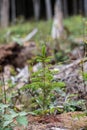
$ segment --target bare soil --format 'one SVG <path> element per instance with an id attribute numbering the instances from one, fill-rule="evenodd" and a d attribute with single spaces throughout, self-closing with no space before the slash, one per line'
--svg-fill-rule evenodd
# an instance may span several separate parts
<path id="1" fill-rule="evenodd" d="M 56 129 L 60 130 L 58 129 L 63 130 L 61 129 L 68 130 L 86 130 L 87 128 L 87 117 L 82 113 L 84 112 L 68 112 L 70 113 L 65 113 L 57 115 L 53 115 L 41 116 L 33 116 L 29 115 L 28 118 L 29 124 L 25 130 L 58 130 Z M 23 128 L 19 128 L 17 127 L 13 130 L 20 130 Z"/>

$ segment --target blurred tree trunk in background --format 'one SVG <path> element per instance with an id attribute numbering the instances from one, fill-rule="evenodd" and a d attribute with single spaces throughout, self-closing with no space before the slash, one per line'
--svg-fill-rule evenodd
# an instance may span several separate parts
<path id="1" fill-rule="evenodd" d="M 64 16 L 67 17 L 68 15 L 68 7 L 67 0 L 63 0 L 63 4 Z"/>
<path id="2" fill-rule="evenodd" d="M 1 26 L 3 27 L 7 27 L 9 23 L 9 0 L 2 0 L 1 5 Z"/>
<path id="3" fill-rule="evenodd" d="M 33 0 L 34 13 L 35 19 L 38 20 L 39 20 L 40 14 L 40 0 Z"/>
<path id="4" fill-rule="evenodd" d="M 1 22 L 1 12 L 2 0 L 0 2 L 0 24 Z"/>
<path id="5" fill-rule="evenodd" d="M 83 14 L 83 0 L 79 0 L 79 13 L 82 14 Z"/>
<path id="6" fill-rule="evenodd" d="M 73 12 L 76 16 L 77 12 L 77 0 L 73 0 Z"/>
<path id="7" fill-rule="evenodd" d="M 15 0 L 11 0 L 11 11 L 12 13 L 11 14 L 12 18 L 11 16 L 12 20 L 12 23 L 15 23 L 16 17 L 16 5 Z"/>
<path id="8" fill-rule="evenodd" d="M 52 14 L 51 1 L 49 0 L 45 0 L 46 6 L 46 12 L 47 18 L 48 20 L 52 18 Z"/>
<path id="9" fill-rule="evenodd" d="M 87 16 L 87 0 L 84 0 L 84 8 L 85 16 Z"/>
<path id="10" fill-rule="evenodd" d="M 2 0 L 1 11 L 1 27 L 7 27 L 9 24 L 9 0 Z"/>
<path id="11" fill-rule="evenodd" d="M 63 35 L 64 28 L 63 27 L 63 16 L 62 5 L 61 0 L 56 0 L 54 8 L 55 15 L 54 13 L 54 19 L 52 29 L 52 38 L 54 39 L 58 39 L 62 37 Z"/>

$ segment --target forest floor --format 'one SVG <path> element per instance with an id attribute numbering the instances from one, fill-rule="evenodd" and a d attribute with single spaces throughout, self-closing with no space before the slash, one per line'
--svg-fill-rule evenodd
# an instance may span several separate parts
<path id="1" fill-rule="evenodd" d="M 57 112 L 59 111 L 52 113 L 54 114 L 49 114 L 49 113 L 43 116 L 37 115 L 39 116 L 28 115 L 27 117 L 28 121 L 28 125 L 26 128 L 20 127 L 15 127 L 14 130 L 23 130 L 21 129 L 28 130 L 87 130 L 87 112 L 86 114 L 87 103 L 87 55 L 84 56 L 84 46 L 82 32 L 83 32 L 82 28 L 81 17 L 75 17 L 75 22 L 78 23 L 74 25 L 74 24 L 71 17 L 69 20 L 65 20 L 64 24 L 69 28 L 70 33 L 67 39 L 62 39 L 64 40 L 59 41 L 60 47 L 61 45 L 61 50 L 56 53 L 54 53 L 54 49 L 55 49 L 52 39 L 50 39 L 50 28 L 52 24 L 52 22 L 50 21 L 46 23 L 46 21 L 44 25 L 47 24 L 48 29 L 47 30 L 43 27 L 43 22 L 42 21 L 40 25 L 38 24 L 37 28 L 39 29 L 39 33 L 29 42 L 26 42 L 21 45 L 20 46 L 19 40 L 18 42 L 19 37 L 25 37 L 25 35 L 29 33 L 28 26 L 31 30 L 37 25 L 32 23 L 32 27 L 28 23 L 20 29 L 21 26 L 18 25 L 3 31 L 4 32 L 0 32 L 2 34 L 2 38 L 0 38 L 0 42 L 6 43 L 6 42 L 10 43 L 11 39 L 12 40 L 11 44 L 7 44 L 0 45 L 0 75 L 0 79 L 1 81 L 4 76 L 4 83 L 6 88 L 5 88 L 7 92 L 7 96 L 10 95 L 8 85 L 13 85 L 9 83 L 8 84 L 7 86 L 7 80 L 8 82 L 10 78 L 12 81 L 17 83 L 14 89 L 14 91 L 21 89 L 25 84 L 24 80 L 29 80 L 29 77 L 26 77 L 29 73 L 26 69 L 26 65 L 31 65 L 32 69 L 31 73 L 34 71 L 38 70 L 39 64 L 35 61 L 31 64 L 32 59 L 41 54 L 40 50 L 41 44 L 40 46 L 41 39 L 45 38 L 44 42 L 46 41 L 47 56 L 52 56 L 51 65 L 50 70 L 58 70 L 58 73 L 54 75 L 54 80 L 63 82 L 66 84 L 66 88 L 63 93 L 62 91 L 59 91 L 60 93 L 55 94 L 57 98 L 56 100 L 57 106 L 61 106 L 66 105 L 63 107 L 65 107 L 63 111 L 59 113 Z M 24 102 L 25 102 L 25 109 L 27 105 L 28 106 L 29 106 L 28 101 L 26 101 L 31 97 L 27 97 L 27 100 L 26 99 L 20 104 L 17 102 L 18 104 L 16 105 L 20 105 Z M 21 72 L 23 72 L 22 76 L 20 78 Z M 22 99 L 24 93 L 21 94 L 21 95 Z M 68 58 L 67 60 L 63 60 L 66 59 L 66 55 Z M 24 97 L 26 95 L 26 91 L 25 93 Z M 43 30 L 41 33 L 41 29 Z M 20 34 L 20 36 L 16 35 Z M 19 111 L 21 110 L 19 107 Z M 42 33 L 45 32 L 45 34 Z M 0 96 L 1 98 L 1 93 Z M 21 97 L 16 97 L 19 98 Z M 28 107 L 27 110 L 29 109 Z M 26 76 L 25 75 L 26 72 Z"/>
<path id="2" fill-rule="evenodd" d="M 28 118 L 29 124 L 26 129 L 27 130 L 87 130 L 87 116 L 85 116 L 83 112 L 67 112 L 69 113 L 58 114 L 60 115 L 55 115 L 39 116 L 33 116 L 29 115 Z M 17 127 L 13 130 L 20 130 L 24 127 Z"/>

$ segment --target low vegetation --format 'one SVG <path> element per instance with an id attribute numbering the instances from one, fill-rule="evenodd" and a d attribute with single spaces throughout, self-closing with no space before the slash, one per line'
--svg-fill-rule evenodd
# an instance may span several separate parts
<path id="1" fill-rule="evenodd" d="M 22 19 L 20 23 L 19 21 L 16 25 L 9 25 L 11 26 L 5 29 L 0 29 L 0 43 L 6 43 L 10 41 L 12 41 L 13 37 L 17 37 L 17 38 L 21 37 L 22 38 L 24 37 L 29 33 L 35 28 L 38 28 L 39 32 L 36 35 L 32 40 L 37 42 L 44 39 L 45 40 L 50 39 L 51 31 L 52 23 L 51 19 L 50 21 L 42 21 L 36 22 L 32 21 L 26 22 L 23 20 Z M 64 25 L 68 30 L 71 36 L 75 37 L 76 36 L 82 36 L 83 34 L 83 21 L 84 21 L 82 17 L 80 16 L 75 16 L 64 20 Z"/>
<path id="2" fill-rule="evenodd" d="M 56 80 L 54 77 L 57 72 L 58 75 L 59 71 L 59 70 L 51 68 L 54 64 L 58 65 L 62 65 L 64 63 L 70 63 L 69 55 L 65 55 L 67 54 L 71 54 L 72 53 L 67 53 L 71 51 L 70 45 L 67 43 L 70 43 L 69 38 L 73 39 L 75 38 L 83 35 L 84 26 L 83 25 L 82 18 L 81 16 L 75 17 L 76 16 L 69 18 L 64 20 L 64 25 L 68 31 L 67 40 L 63 41 L 58 41 L 59 43 L 62 42 L 61 44 L 64 45 L 64 42 L 68 44 L 69 46 L 69 51 L 64 51 L 64 49 L 59 51 L 55 52 L 57 50 L 51 48 L 51 50 L 53 54 L 49 57 L 47 53 L 49 46 L 47 46 L 47 42 L 53 45 L 53 42 L 50 36 L 51 34 L 52 21 L 41 21 L 36 23 L 31 21 L 30 23 L 25 23 L 23 20 L 21 23 L 17 23 L 17 25 L 10 26 L 10 27 L 4 30 L 1 29 L 0 32 L 1 37 L 0 38 L 0 43 L 8 43 L 14 39 L 14 37 L 17 38 L 22 38 L 24 37 L 35 28 L 37 27 L 39 31 L 31 40 L 35 42 L 41 53 L 38 53 L 31 61 L 27 61 L 29 68 L 30 73 L 29 82 L 27 82 L 24 86 L 19 89 L 16 88 L 17 83 L 13 84 L 10 78 L 8 82 L 6 85 L 4 79 L 2 67 L 0 69 L 2 76 L 2 78 L 0 84 L 0 93 L 1 91 L 0 98 L 0 102 L 1 100 L 0 107 L 0 130 L 10 130 L 14 128 L 16 126 L 23 126 L 25 130 L 26 130 L 28 123 L 27 116 L 28 114 L 37 115 L 54 115 L 65 112 L 76 111 L 85 111 L 85 117 L 86 115 L 86 99 L 84 98 L 85 99 L 80 98 L 80 100 L 77 100 L 77 97 L 79 97 L 79 94 L 69 93 L 67 93 L 66 84 L 64 80 L 58 79 Z M 87 73 L 85 72 L 84 71 L 83 66 L 80 67 L 80 75 L 82 76 L 84 84 L 84 88 L 85 90 L 85 85 L 87 81 Z M 35 72 L 33 72 L 33 65 L 40 63 L 40 68 Z M 21 96 L 22 97 L 26 96 L 28 98 L 23 101 L 22 100 Z M 83 59 L 80 63 L 83 65 L 85 61 Z M 12 70 L 13 73 L 16 74 L 15 70 Z M 5 87 L 8 83 L 8 88 L 6 89 Z"/>

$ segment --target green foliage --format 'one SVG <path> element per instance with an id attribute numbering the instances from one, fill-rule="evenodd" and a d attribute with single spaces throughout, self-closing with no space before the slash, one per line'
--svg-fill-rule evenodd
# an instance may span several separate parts
<path id="1" fill-rule="evenodd" d="M 84 111 L 83 113 L 79 113 L 72 116 L 74 120 L 75 118 L 76 120 L 76 118 L 80 120 L 80 118 L 87 116 L 86 115 L 86 113 Z"/>
<path id="2" fill-rule="evenodd" d="M 69 57 L 65 55 L 64 52 L 60 51 L 55 53 L 54 54 L 55 60 L 58 62 L 62 62 L 67 60 L 68 58 Z"/>
<path id="3" fill-rule="evenodd" d="M 72 99 L 77 95 L 73 94 L 70 94 L 67 98 L 64 104 L 64 109 L 66 112 L 73 111 L 73 112 L 77 110 L 78 111 L 85 110 L 86 109 L 85 106 L 85 101 L 83 100 L 76 100 Z"/>
<path id="4" fill-rule="evenodd" d="M 11 100 L 12 96 L 12 92 L 11 91 L 10 94 L 8 91 L 10 87 L 10 90 L 13 86 L 11 82 L 12 81 L 8 81 L 8 84 L 9 86 L 7 90 L 5 88 L 5 83 L 4 78 L 2 73 L 2 77 L 1 88 L 3 85 L 3 93 L 1 89 L 0 99 L 2 103 L 0 103 L 0 130 L 12 130 L 12 128 L 19 125 L 26 126 L 27 126 L 28 122 L 26 117 L 27 113 L 22 111 L 23 112 L 18 112 L 14 111 L 14 104 L 12 104 Z M 9 93 L 9 97 L 8 94 L 8 92 Z M 21 120 L 18 119 L 22 118 L 21 119 Z"/>
<path id="5" fill-rule="evenodd" d="M 27 126 L 28 124 L 27 118 L 24 116 L 18 116 L 17 121 L 20 125 Z"/>
<path id="6" fill-rule="evenodd" d="M 52 20 L 48 21 L 41 21 L 37 22 L 33 21 L 25 22 L 19 23 L 21 22 L 17 23 L 19 24 L 13 25 L 5 29 L 0 29 L 0 43 L 6 43 L 13 40 L 13 38 L 17 38 L 15 39 L 22 37 L 22 38 L 24 37 L 35 28 L 37 27 L 39 31 L 35 36 L 34 38 L 33 36 L 33 40 L 37 42 L 38 44 L 38 41 L 43 40 L 52 40 L 51 38 L 51 34 L 50 34 L 52 26 Z M 73 36 L 76 37 L 74 36 L 79 36 L 80 34 L 80 37 L 83 33 L 83 29 L 82 20 L 83 18 L 80 16 L 72 16 L 74 17 L 70 17 L 66 19 L 64 19 L 64 26 L 66 26 L 69 30 L 71 32 L 71 36 L 69 37 L 73 38 Z"/>
<path id="7" fill-rule="evenodd" d="M 58 94 L 60 93 L 61 98 L 63 96 L 66 98 L 63 92 L 61 94 L 60 91 L 64 89 L 65 85 L 65 83 L 63 82 L 58 82 L 54 81 L 53 76 L 53 74 L 56 72 L 52 72 L 49 68 L 50 68 L 50 63 L 49 65 L 50 59 L 50 58 L 46 56 L 46 48 L 45 44 L 42 45 L 41 54 L 36 59 L 37 62 L 41 62 L 42 64 L 42 68 L 38 70 L 38 71 L 31 74 L 30 83 L 25 86 L 21 89 L 28 89 L 30 94 L 31 94 L 31 102 L 30 107 L 31 105 L 31 111 L 33 111 L 37 114 L 43 114 L 50 113 L 54 113 L 56 110 L 60 112 L 63 112 L 63 109 L 61 109 L 54 105 L 55 100 L 56 98 L 55 94 L 55 90 L 58 90 Z M 52 23 L 52 21 L 41 21 L 37 23 L 34 22 L 18 24 L 14 26 L 10 26 L 10 27 L 4 30 L 0 30 L 0 43 L 3 43 L 8 42 L 14 40 L 18 42 L 18 38 L 23 37 L 24 37 L 35 28 L 37 27 L 39 31 L 32 40 L 33 40 L 37 43 L 39 41 L 44 39 L 44 42 L 47 38 L 48 42 L 50 40 L 52 40 L 50 35 Z M 26 125 L 26 127 L 28 123 L 26 117 L 26 113 L 20 112 L 18 113 L 14 111 L 15 110 L 9 107 L 11 106 L 4 104 L 0 104 L 0 128 L 1 126 L 0 130 L 11 130 L 11 128 L 15 126 L 14 119 L 17 123 L 17 125 Z M 72 17 L 64 20 L 64 25 L 68 28 L 71 33 L 71 37 L 70 38 L 80 35 L 83 33 L 82 19 L 82 17 L 80 16 Z M 72 95 L 69 96 L 71 97 L 68 97 L 64 104 L 64 111 L 75 111 L 78 107 L 78 109 L 81 108 L 82 104 L 84 107 L 84 101 L 77 101 L 71 100 Z M 68 58 L 60 51 L 60 52 L 55 53 L 55 59 L 59 61 L 59 60 L 64 61 Z M 2 90 L 0 87 L 0 100 L 2 100 L 2 96 L 7 98 L 7 102 L 11 101 L 12 95 L 13 95 L 13 93 L 9 99 L 8 99 L 7 95 L 2 95 Z M 84 71 L 83 78 L 86 82 L 87 80 L 87 73 L 85 72 Z M 15 75 L 15 71 L 12 69 L 11 73 L 14 75 Z M 13 86 L 12 85 L 9 80 L 9 86 Z M 14 95 L 16 95 L 16 92 L 14 92 Z M 2 87 L 2 83 L 0 83 L 1 85 Z M 9 34 L 9 35 L 7 34 L 8 32 Z"/>
<path id="8" fill-rule="evenodd" d="M 46 113 L 48 112 L 51 107 L 50 107 L 51 105 L 54 101 L 54 92 L 55 88 L 60 88 L 61 90 L 64 86 L 65 88 L 65 83 L 63 82 L 57 82 L 53 80 L 53 72 L 49 69 L 50 65 L 49 64 L 50 58 L 46 56 L 46 47 L 44 43 L 42 46 L 41 53 L 41 55 L 40 55 L 36 58 L 38 62 L 41 62 L 42 64 L 42 68 L 38 70 L 39 71 L 33 73 L 31 76 L 31 83 L 24 87 L 25 88 L 30 89 L 31 93 L 32 97 L 33 95 L 32 102 L 33 104 L 34 102 L 38 105 L 35 106 L 37 106 L 37 110 L 34 112 L 39 113 L 40 113 L 40 112 L 45 114 Z"/>
<path id="9" fill-rule="evenodd" d="M 13 127 L 18 126 L 18 125 L 27 126 L 28 122 L 26 117 L 27 113 L 25 112 L 17 112 L 19 113 L 16 112 L 12 109 L 11 109 L 9 105 L 5 104 L 0 104 L 0 130 L 12 130 Z"/>
<path id="10" fill-rule="evenodd" d="M 52 21 L 41 21 L 37 22 L 33 21 L 28 21 L 30 22 L 17 23 L 19 24 L 13 25 L 7 28 L 2 30 L 1 28 L 0 33 L 0 37 L 1 35 L 0 39 L 0 43 L 6 43 L 16 39 L 17 40 L 18 38 L 22 38 L 26 36 L 28 34 L 35 28 L 37 27 L 39 31 L 35 36 L 34 38 L 33 36 L 33 40 L 37 42 L 41 40 L 42 39 L 48 39 L 50 36 L 51 29 L 52 23 Z M 46 29 L 45 27 L 46 25 Z"/>
<path id="11" fill-rule="evenodd" d="M 84 81 L 87 81 L 87 72 L 83 72 L 83 77 Z"/>
<path id="12" fill-rule="evenodd" d="M 72 37 L 75 36 L 76 37 L 77 36 L 81 36 L 83 33 L 83 20 L 82 22 L 83 18 L 82 16 L 72 16 L 74 17 L 69 17 L 69 18 L 64 20 L 64 25 L 68 28 L 72 35 Z"/>

